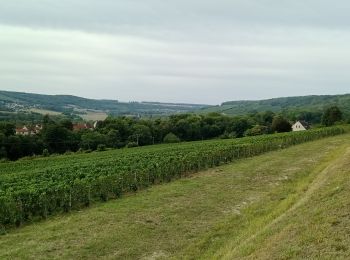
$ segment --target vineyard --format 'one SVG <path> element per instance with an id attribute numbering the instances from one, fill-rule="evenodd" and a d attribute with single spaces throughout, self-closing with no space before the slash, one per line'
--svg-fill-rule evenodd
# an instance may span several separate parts
<path id="1" fill-rule="evenodd" d="M 64 212 L 85 207 L 96 201 L 104 201 L 119 197 L 123 194 L 136 191 L 157 183 L 167 182 L 172 179 L 181 177 L 189 173 L 212 167 L 239 159 L 258 155 L 266 152 L 284 148 L 301 143 L 344 133 L 347 129 L 343 127 L 334 127 L 302 132 L 271 135 L 238 139 L 220 140 L 154 146 L 86 154 L 78 154 L 5 163 L 0 164 L 0 225 L 7 226 L 18 226 L 25 222 L 41 219 L 59 212 Z"/>

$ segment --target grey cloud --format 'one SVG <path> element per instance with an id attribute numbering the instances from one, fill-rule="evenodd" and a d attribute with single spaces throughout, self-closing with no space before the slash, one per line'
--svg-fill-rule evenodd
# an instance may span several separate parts
<path id="1" fill-rule="evenodd" d="M 344 27 L 349 25 L 348 12 L 350 5 L 348 1 L 311 0 L 299 1 L 254 0 L 250 1 L 242 0 L 220 0 L 216 1 L 194 0 L 190 1 L 186 0 L 169 1 L 165 0 L 132 0 L 124 1 L 106 0 L 102 1 L 92 0 L 63 0 L 59 1 L 45 0 L 12 0 L 1 3 L 0 22 L 8 24 L 22 24 L 52 27 L 87 29 L 100 31 L 127 26 L 133 26 L 157 28 L 176 28 L 184 30 L 193 26 L 204 27 L 214 25 L 218 25 L 226 27 L 234 25 L 280 25 L 284 26 L 293 25 L 303 27 L 307 26 L 324 27 Z"/>
<path id="2" fill-rule="evenodd" d="M 330 1 L 320 0 L 292 1 L 252 0 L 191 1 L 141 0 L 116 1 L 112 0 L 63 0 L 59 1 L 45 0 L 10 0 L 0 4 L 0 89 L 49 93 L 68 93 L 91 97 L 104 98 L 112 96 L 122 100 L 150 100 L 180 102 L 215 103 L 233 99 L 251 99 L 304 94 L 325 94 L 349 92 L 348 83 L 350 79 L 346 70 L 350 64 L 350 55 L 348 44 L 350 40 L 348 14 L 350 4 L 346 1 L 337 1 L 337 5 Z"/>

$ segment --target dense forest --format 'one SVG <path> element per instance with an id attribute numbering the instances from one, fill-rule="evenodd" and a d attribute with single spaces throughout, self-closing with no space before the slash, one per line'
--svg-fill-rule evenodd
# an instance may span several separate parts
<path id="1" fill-rule="evenodd" d="M 94 150 L 104 150 L 108 148 L 117 148 L 141 146 L 154 144 L 213 139 L 218 138 L 240 138 L 246 136 L 251 136 L 291 131 L 291 120 L 273 112 L 272 111 L 252 113 L 244 116 L 229 116 L 217 113 L 210 113 L 205 115 L 191 114 L 180 114 L 167 117 L 142 119 L 137 117 L 109 117 L 105 120 L 97 123 L 95 129 L 85 129 L 78 131 L 73 131 L 73 122 L 68 118 L 58 120 L 46 115 L 41 122 L 42 130 L 37 134 L 24 136 L 15 134 L 16 125 L 10 122 L 0 122 L 0 158 L 14 160 L 27 156 L 41 155 L 46 156 L 56 153 L 77 152 L 88 152 Z M 335 105 L 325 110 L 319 122 L 326 126 L 331 126 L 338 122 L 344 124 L 342 111 Z"/>

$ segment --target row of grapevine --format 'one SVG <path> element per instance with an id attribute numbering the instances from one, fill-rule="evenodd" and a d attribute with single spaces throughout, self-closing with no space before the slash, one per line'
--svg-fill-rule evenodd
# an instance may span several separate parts
<path id="1" fill-rule="evenodd" d="M 133 192 L 157 183 L 167 182 L 174 178 L 178 178 L 189 173 L 212 167 L 238 159 L 252 156 L 329 136 L 337 135 L 346 132 L 344 127 L 333 127 L 297 133 L 289 133 L 246 138 L 229 140 L 218 140 L 169 145 L 163 145 L 147 148 L 126 149 L 122 151 L 111 151 L 86 155 L 72 156 L 62 156 L 56 159 L 43 159 L 3 164 L 0 171 L 0 225 L 7 226 L 19 225 L 24 222 L 45 218 L 58 212 L 66 212 L 88 206 L 95 201 L 106 201 L 113 198 L 117 198 L 125 193 Z"/>

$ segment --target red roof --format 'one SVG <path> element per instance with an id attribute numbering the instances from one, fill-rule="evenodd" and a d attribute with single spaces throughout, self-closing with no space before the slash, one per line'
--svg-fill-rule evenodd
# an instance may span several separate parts
<path id="1" fill-rule="evenodd" d="M 73 130 L 78 131 L 88 129 L 92 129 L 92 127 L 86 124 L 74 124 L 73 126 Z"/>
<path id="2" fill-rule="evenodd" d="M 16 128 L 16 132 L 22 132 L 20 133 L 29 132 L 29 130 L 27 129 L 20 128 Z"/>
<path id="3" fill-rule="evenodd" d="M 42 129 L 42 126 L 41 125 L 38 125 L 30 127 L 24 126 L 20 128 L 16 128 L 16 133 L 20 133 L 22 134 L 26 133 L 35 134 L 39 133 Z"/>

